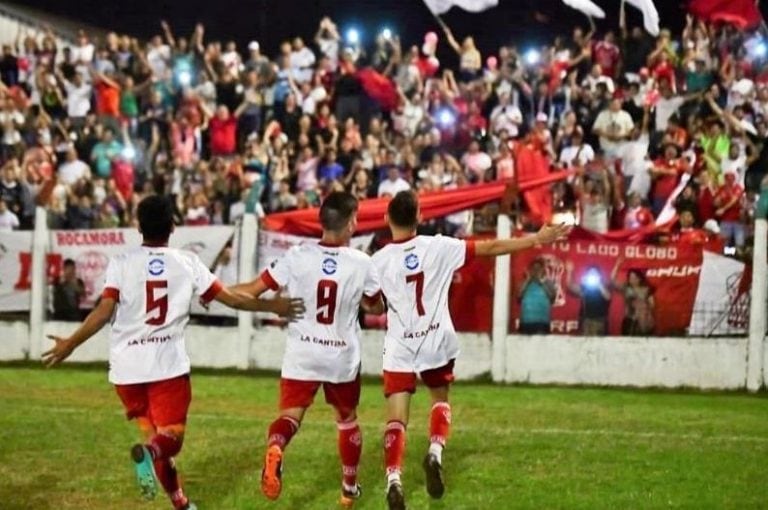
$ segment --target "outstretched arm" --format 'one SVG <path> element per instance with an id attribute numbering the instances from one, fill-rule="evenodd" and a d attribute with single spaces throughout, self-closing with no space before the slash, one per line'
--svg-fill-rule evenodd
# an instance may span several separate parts
<path id="1" fill-rule="evenodd" d="M 114 298 L 104 297 L 98 304 L 89 314 L 81 325 L 72 335 L 67 338 L 60 337 L 53 335 L 48 335 L 48 338 L 55 341 L 55 346 L 42 354 L 42 362 L 48 367 L 52 367 L 60 363 L 68 357 L 75 349 L 94 335 L 105 325 L 110 321 L 115 308 L 116 302 Z"/>
<path id="2" fill-rule="evenodd" d="M 530 236 L 519 238 L 500 239 L 476 242 L 475 247 L 475 254 L 478 256 L 490 256 L 492 257 L 509 254 L 537 247 L 544 244 L 549 244 L 565 237 L 569 234 L 571 227 L 566 225 L 546 225 L 535 234 Z"/>
<path id="3" fill-rule="evenodd" d="M 302 317 L 305 309 L 303 300 L 299 298 L 277 297 L 268 300 L 259 298 L 268 288 L 261 278 L 259 278 L 249 283 L 241 284 L 224 288 L 213 299 L 229 307 L 241 310 L 270 312 L 291 320 L 295 320 Z"/>

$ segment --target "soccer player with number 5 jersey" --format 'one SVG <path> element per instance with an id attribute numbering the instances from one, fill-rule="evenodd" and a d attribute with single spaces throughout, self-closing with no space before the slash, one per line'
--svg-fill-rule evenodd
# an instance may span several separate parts
<path id="1" fill-rule="evenodd" d="M 458 339 L 449 313 L 448 295 L 454 272 L 462 267 L 474 256 L 498 256 L 532 248 L 564 238 L 570 230 L 565 226 L 545 226 L 537 234 L 522 238 L 481 241 L 465 241 L 439 236 L 416 236 L 416 230 L 420 220 L 417 195 L 409 190 L 397 194 L 388 205 L 387 219 L 394 241 L 373 255 L 373 261 L 381 280 L 381 288 L 388 306 L 388 323 L 384 346 L 384 392 L 387 399 L 387 423 L 384 439 L 384 448 L 387 482 L 387 501 L 390 510 L 405 510 L 405 500 L 401 477 L 411 396 L 415 392 L 417 373 L 429 390 L 432 402 L 430 418 L 429 447 L 423 462 L 428 493 L 434 498 L 441 498 L 445 490 L 442 469 L 442 452 L 450 430 L 451 412 L 448 396 L 455 360 L 459 353 Z"/>
<path id="2" fill-rule="evenodd" d="M 176 510 L 189 510 L 197 508 L 185 495 L 180 484 L 174 461 L 182 446 L 191 394 L 189 375 L 190 362 L 185 349 L 184 332 L 193 296 L 198 294 L 205 303 L 214 300 L 237 309 L 273 312 L 290 319 L 300 316 L 305 309 L 301 300 L 278 297 L 273 300 L 254 299 L 247 295 L 224 287 L 194 253 L 170 248 L 166 245 L 174 227 L 171 202 L 159 196 L 151 196 L 141 201 L 138 207 L 139 228 L 143 238 L 143 245 L 112 258 L 107 266 L 105 287 L 100 301 L 78 329 L 69 338 L 49 337 L 55 341 L 54 347 L 43 354 L 43 360 L 48 367 L 58 364 L 111 320 L 109 379 L 114 385 L 129 419 L 136 419 L 145 441 L 130 449 L 139 485 L 145 498 L 152 499 L 157 493 L 156 479 L 160 482 Z"/>
<path id="3" fill-rule="evenodd" d="M 261 488 L 267 499 L 277 499 L 282 489 L 282 474 L 284 450 L 298 430 L 306 411 L 311 405 L 318 390 L 323 387 L 326 402 L 335 408 L 338 433 L 338 445 L 342 468 L 341 505 L 350 508 L 361 495 L 357 479 L 357 471 L 362 449 L 362 437 L 356 413 L 361 391 L 358 311 L 361 305 L 368 311 L 379 314 L 384 311 L 378 277 L 370 257 L 362 252 L 347 246 L 357 224 L 357 200 L 347 192 L 333 192 L 323 201 L 319 214 L 323 232 L 320 244 L 305 244 L 293 247 L 281 258 L 275 261 L 253 283 L 238 285 L 235 289 L 257 297 L 267 290 L 287 289 L 289 295 L 302 299 L 308 308 L 305 316 L 290 325 L 281 373 L 279 407 L 279 417 L 269 426 L 267 450 L 262 473 Z"/>

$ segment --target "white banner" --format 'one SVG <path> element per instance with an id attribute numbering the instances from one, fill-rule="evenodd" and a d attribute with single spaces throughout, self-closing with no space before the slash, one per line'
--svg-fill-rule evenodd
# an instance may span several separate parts
<path id="1" fill-rule="evenodd" d="M 740 333 L 746 333 L 748 325 L 749 307 L 749 293 L 740 293 L 740 285 L 745 265 L 740 261 L 711 252 L 704 251 L 702 267 L 688 334 L 692 336 L 699 335 L 707 336 Z"/>
<path id="2" fill-rule="evenodd" d="M 12 231 L 0 233 L 0 312 L 21 311 L 29 311 L 30 307 L 32 233 L 31 231 Z"/>
<path id="3" fill-rule="evenodd" d="M 81 308 L 91 308 L 95 302 L 103 288 L 104 274 L 110 257 L 124 252 L 141 244 L 141 237 L 137 229 L 101 229 L 97 230 L 51 230 L 51 253 L 59 263 L 66 259 L 74 259 L 76 266 L 77 276 L 85 282 L 86 296 L 81 304 Z M 234 232 L 234 226 L 201 226 L 197 227 L 177 227 L 170 239 L 169 246 L 191 251 L 197 254 L 205 265 L 212 266 L 217 256 Z"/>
<path id="4" fill-rule="evenodd" d="M 443 14 L 455 6 L 469 12 L 480 12 L 496 6 L 498 5 L 498 0 L 423 0 L 432 14 L 439 15 Z"/>
<path id="5" fill-rule="evenodd" d="M 261 230 L 259 234 L 257 273 L 259 274 L 274 260 L 280 257 L 292 247 L 306 243 L 318 243 L 320 238 L 306 237 Z M 366 253 L 374 237 L 373 233 L 365 235 L 353 237 L 350 242 L 350 246 Z"/>

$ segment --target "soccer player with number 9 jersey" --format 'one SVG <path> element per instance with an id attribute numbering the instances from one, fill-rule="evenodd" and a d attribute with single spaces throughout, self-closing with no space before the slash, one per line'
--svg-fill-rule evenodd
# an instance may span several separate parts
<path id="1" fill-rule="evenodd" d="M 428 493 L 434 498 L 441 498 L 445 490 L 442 472 L 442 452 L 448 436 L 451 422 L 451 409 L 448 400 L 449 387 L 453 379 L 454 362 L 459 353 L 458 339 L 449 313 L 448 295 L 454 272 L 462 267 L 474 256 L 497 256 L 535 247 L 565 237 L 570 229 L 564 226 L 545 226 L 537 234 L 523 238 L 469 242 L 441 236 L 416 236 L 419 219 L 418 198 L 411 190 L 397 193 L 388 206 L 387 220 L 394 241 L 373 255 L 373 261 L 380 276 L 382 289 L 388 308 L 388 322 L 384 345 L 384 390 L 387 401 L 388 420 L 384 440 L 385 459 L 387 478 L 387 500 L 390 510 L 405 510 L 405 498 L 400 477 L 405 449 L 405 439 L 411 396 L 415 391 L 418 374 L 430 391 L 432 406 L 430 418 L 429 449 L 423 463 Z"/>
<path id="2" fill-rule="evenodd" d="M 279 416 L 269 427 L 267 448 L 262 475 L 261 488 L 267 499 L 277 499 L 282 489 L 282 474 L 284 450 L 298 430 L 306 411 L 320 387 L 324 389 L 325 401 L 335 409 L 338 432 L 338 445 L 342 468 L 341 505 L 350 508 L 361 495 L 357 480 L 357 471 L 362 448 L 362 437 L 356 414 L 360 396 L 360 353 L 358 313 L 360 306 L 373 313 L 383 313 L 378 277 L 370 257 L 365 253 L 347 246 L 357 224 L 357 200 L 347 192 L 335 192 L 328 195 L 319 210 L 323 234 L 320 244 L 303 244 L 292 248 L 281 258 L 273 262 L 254 283 L 238 285 L 237 290 L 257 297 L 269 289 L 275 290 L 286 289 L 291 296 L 303 299 L 308 308 L 304 317 L 290 325 L 283 361 L 280 381 Z"/>

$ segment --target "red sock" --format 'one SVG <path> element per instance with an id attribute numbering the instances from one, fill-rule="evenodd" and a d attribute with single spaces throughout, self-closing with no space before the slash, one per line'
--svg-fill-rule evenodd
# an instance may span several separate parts
<path id="1" fill-rule="evenodd" d="M 387 425 L 384 437 L 385 467 L 387 475 L 394 473 L 400 473 L 402 468 L 402 462 L 405 450 L 406 427 L 401 421 L 389 421 Z"/>
<path id="2" fill-rule="evenodd" d="M 168 459 L 175 456 L 180 452 L 182 445 L 182 440 L 172 435 L 161 433 L 154 435 L 147 446 L 152 454 L 153 459 L 156 460 Z"/>
<path id="3" fill-rule="evenodd" d="M 342 465 L 343 477 L 343 482 L 348 486 L 355 487 L 357 478 L 357 472 L 362 450 L 362 434 L 359 426 L 356 421 L 342 423 L 337 423 L 338 433 L 338 443 L 339 453 Z"/>
<path id="4" fill-rule="evenodd" d="M 154 466 L 156 475 L 165 492 L 169 495 L 175 508 L 182 508 L 188 504 L 188 500 L 182 491 L 180 482 L 173 458 L 154 460 Z"/>
<path id="5" fill-rule="evenodd" d="M 451 419 L 451 408 L 449 403 L 445 402 L 439 402 L 434 404 L 431 410 L 430 421 L 430 442 L 439 444 L 444 447 L 450 431 Z"/>
<path id="6" fill-rule="evenodd" d="M 293 418 L 286 416 L 281 416 L 270 425 L 268 432 L 268 446 L 278 445 L 282 450 L 287 446 L 293 436 L 295 435 L 299 428 L 299 422 Z"/>

